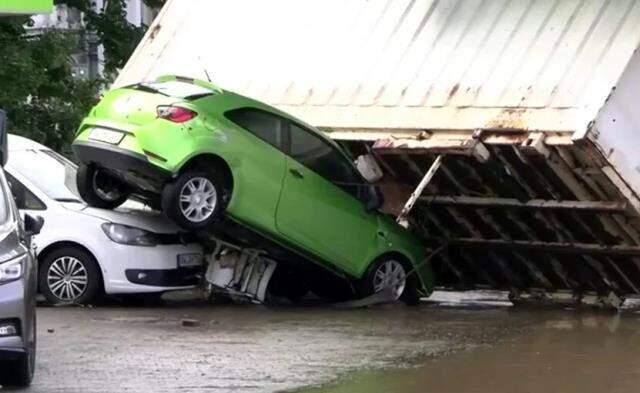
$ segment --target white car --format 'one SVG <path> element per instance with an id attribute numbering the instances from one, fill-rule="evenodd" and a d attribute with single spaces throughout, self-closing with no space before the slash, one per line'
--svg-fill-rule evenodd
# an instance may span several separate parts
<path id="1" fill-rule="evenodd" d="M 89 303 L 102 293 L 121 294 L 162 293 L 166 291 L 190 288 L 197 284 L 203 261 L 203 249 L 193 236 L 182 232 L 167 218 L 133 201 L 128 202 L 118 210 L 106 210 L 88 207 L 70 190 L 75 190 L 75 164 L 43 145 L 19 136 L 9 135 L 9 161 L 5 169 L 14 196 L 20 210 L 43 217 L 46 221 L 40 233 L 35 238 L 39 267 L 38 279 L 40 291 L 50 303 Z"/>

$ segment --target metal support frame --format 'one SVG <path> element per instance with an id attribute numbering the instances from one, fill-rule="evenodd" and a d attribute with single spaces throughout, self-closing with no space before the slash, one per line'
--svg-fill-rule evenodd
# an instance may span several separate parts
<path id="1" fill-rule="evenodd" d="M 561 210 L 585 211 L 617 213 L 623 213 L 627 206 L 627 202 L 605 201 L 588 201 L 568 200 L 562 201 L 552 200 L 534 199 L 526 201 L 520 201 L 514 198 L 497 198 L 475 197 L 462 195 L 457 196 L 423 195 L 418 199 L 432 205 L 447 205 L 476 207 L 480 208 L 489 207 L 519 208 Z"/>
<path id="2" fill-rule="evenodd" d="M 401 211 L 396 220 L 400 225 L 407 226 L 407 218 L 411 210 L 422 193 L 434 176 L 439 168 L 441 164 L 443 159 L 443 154 L 437 156 L 437 157 L 412 194 Z"/>
<path id="3" fill-rule="evenodd" d="M 493 239 L 460 238 L 448 239 L 452 246 L 470 247 L 524 249 L 544 251 L 554 253 L 594 255 L 627 256 L 640 256 L 640 246 L 615 245 L 611 246 L 588 243 L 575 243 L 553 242 L 515 240 Z M 434 238 L 429 241 L 442 241 L 442 239 Z"/>

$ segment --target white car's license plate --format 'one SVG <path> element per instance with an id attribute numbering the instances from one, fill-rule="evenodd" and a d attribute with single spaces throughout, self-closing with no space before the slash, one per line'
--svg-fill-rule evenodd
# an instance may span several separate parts
<path id="1" fill-rule="evenodd" d="M 189 267 L 197 267 L 203 265 L 203 255 L 195 253 L 193 254 L 182 254 L 178 255 L 178 268 Z"/>
<path id="2" fill-rule="evenodd" d="M 97 128 L 96 129 L 92 129 L 89 135 L 89 139 L 112 144 L 119 144 L 125 135 L 121 132 L 109 130 L 105 129 Z"/>

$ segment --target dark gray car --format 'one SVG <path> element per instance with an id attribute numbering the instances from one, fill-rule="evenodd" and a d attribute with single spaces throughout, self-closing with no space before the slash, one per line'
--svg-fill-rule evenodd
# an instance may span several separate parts
<path id="1" fill-rule="evenodd" d="M 35 312 L 37 283 L 37 264 L 31 244 L 31 237 L 42 229 L 42 219 L 37 219 L 27 216 L 22 220 L 9 189 L 4 170 L 0 167 L 0 385 L 27 386 L 32 382 L 35 366 L 36 332 L 36 317 Z M 4 112 L 0 110 L 0 162 L 3 167 L 7 159 L 5 120 Z"/>

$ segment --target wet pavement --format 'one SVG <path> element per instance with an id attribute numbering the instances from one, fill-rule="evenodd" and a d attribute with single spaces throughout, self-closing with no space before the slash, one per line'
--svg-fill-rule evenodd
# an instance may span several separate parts
<path id="1" fill-rule="evenodd" d="M 178 302 L 159 307 L 107 306 L 92 308 L 39 308 L 39 346 L 36 380 L 28 392 L 267 392 L 276 391 L 331 392 L 601 392 L 635 392 L 640 381 L 640 314 L 626 312 L 621 315 L 557 310 L 516 310 L 503 301 L 492 299 L 476 299 L 470 302 L 455 301 L 411 307 L 394 305 L 355 310 L 334 309 L 328 306 L 304 307 L 275 307 L 199 304 Z M 197 326 L 183 327 L 182 319 L 194 319 Z"/>
<path id="2" fill-rule="evenodd" d="M 391 370 L 367 370 L 355 373 L 338 382 L 310 389 L 298 390 L 305 393 L 382 392 L 406 393 L 421 392 L 465 392 L 520 393 L 530 392 L 559 393 L 577 393 L 606 392 L 629 393 L 638 391 L 640 383 L 640 315 L 635 304 L 633 310 L 628 309 L 619 314 L 586 310 L 556 309 L 509 309 L 503 318 L 524 318 L 529 321 L 517 333 L 499 337 L 493 344 L 455 353 L 448 356 L 427 359 L 419 365 Z"/>

